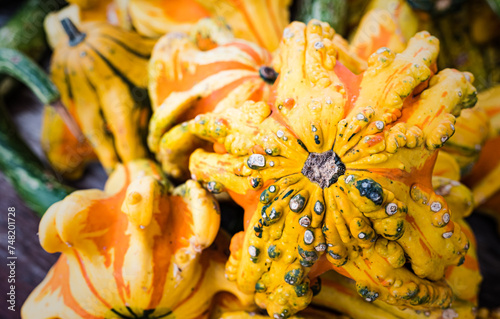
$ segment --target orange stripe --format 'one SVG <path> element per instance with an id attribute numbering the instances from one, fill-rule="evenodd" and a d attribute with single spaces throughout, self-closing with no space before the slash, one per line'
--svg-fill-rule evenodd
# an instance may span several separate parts
<path id="1" fill-rule="evenodd" d="M 168 199 L 162 198 L 160 205 L 161 214 L 154 214 L 154 217 L 160 228 L 160 234 L 154 237 L 153 252 L 153 272 L 152 285 L 147 292 L 152 295 L 147 309 L 156 308 L 164 295 L 164 291 L 167 278 L 170 271 L 170 266 L 173 266 L 172 258 L 179 249 L 189 245 L 189 239 L 193 233 L 191 212 L 181 196 L 170 196 Z"/>
<path id="2" fill-rule="evenodd" d="M 243 77 L 220 88 L 216 90 L 209 95 L 204 97 L 198 101 L 193 104 L 190 108 L 185 110 L 181 116 L 177 121 L 179 123 L 187 121 L 195 118 L 197 114 L 202 114 L 213 111 L 216 106 L 234 90 L 245 82 L 254 79 L 260 79 L 257 75 L 253 76 L 247 76 Z"/>
<path id="3" fill-rule="evenodd" d="M 421 238 L 419 238 L 419 241 L 423 249 L 425 250 L 429 257 L 433 256 L 432 255 L 430 250 L 426 244 L 425 244 Z M 420 229 L 419 230 L 420 232 Z"/>
<path id="4" fill-rule="evenodd" d="M 261 46 L 265 46 L 264 42 L 261 38 L 258 31 L 255 28 L 252 22 L 252 20 L 246 9 L 244 2 L 240 0 L 231 0 L 233 3 L 242 14 L 244 18 L 249 29 L 257 40 L 256 42 Z"/>
<path id="5" fill-rule="evenodd" d="M 339 61 L 337 61 L 334 70 L 335 73 L 343 84 L 347 94 L 346 101 L 344 108 L 344 116 L 348 114 L 352 110 L 359 95 L 360 87 L 361 82 L 363 77 L 363 73 L 357 75 L 352 72 Z"/>
<path id="6" fill-rule="evenodd" d="M 186 91 L 192 88 L 192 87 L 210 76 L 222 71 L 240 69 L 244 70 L 257 71 L 254 67 L 239 62 L 229 61 L 219 61 L 213 63 L 195 66 L 196 67 L 193 73 L 189 73 L 186 69 L 181 69 L 181 74 L 177 74 L 177 67 L 174 68 L 175 76 L 172 80 L 164 71 L 157 77 L 157 88 L 156 92 L 159 103 L 163 102 L 172 92 L 177 92 Z M 177 64 L 181 63 L 179 60 Z"/>
<path id="7" fill-rule="evenodd" d="M 269 62 L 271 61 L 264 61 L 264 60 L 261 55 L 252 48 L 249 44 L 241 42 L 232 42 L 234 43 L 229 43 L 222 46 L 227 47 L 235 47 L 249 55 L 255 62 L 258 65 Z"/>
<path id="8" fill-rule="evenodd" d="M 40 292 L 39 297 L 40 299 L 50 292 L 54 292 L 60 288 L 58 296 L 62 298 L 65 305 L 76 313 L 82 318 L 89 319 L 100 319 L 83 309 L 77 301 L 72 294 L 70 286 L 70 269 L 68 264 L 67 255 L 62 254 L 58 261 L 51 270 L 52 276 Z"/>
<path id="9" fill-rule="evenodd" d="M 378 285 L 378 284 L 365 269 L 364 272 L 369 279 L 376 285 Z"/>
<path id="10" fill-rule="evenodd" d="M 272 4 L 271 6 L 270 2 L 275 2 L 272 0 L 266 0 L 267 11 L 269 12 L 271 21 L 276 33 L 277 38 L 280 38 L 281 36 L 282 31 L 280 27 L 277 23 L 278 19 L 274 10 L 272 10 Z"/>
<path id="11" fill-rule="evenodd" d="M 256 102 L 258 101 L 262 101 L 264 96 L 264 92 L 266 84 L 264 82 L 249 96 L 248 100 L 251 100 Z"/>

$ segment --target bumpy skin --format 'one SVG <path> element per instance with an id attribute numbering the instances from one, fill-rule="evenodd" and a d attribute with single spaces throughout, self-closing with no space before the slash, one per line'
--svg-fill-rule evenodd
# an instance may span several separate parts
<path id="1" fill-rule="evenodd" d="M 176 33 L 169 34 L 160 39 L 153 50 L 149 68 L 149 90 L 154 112 L 149 126 L 148 145 L 162 165 L 165 172 L 178 179 L 185 179 L 189 177 L 188 164 L 189 155 L 197 148 L 207 143 L 191 135 L 181 123 L 192 118 L 201 113 L 223 110 L 229 106 L 239 105 L 249 99 L 254 101 L 267 100 L 275 77 L 268 81 L 260 75 L 260 70 L 271 65 L 271 56 L 268 51 L 250 42 L 236 39 L 226 27 L 213 20 L 203 20 L 192 29 L 191 37 Z"/>
<path id="2" fill-rule="evenodd" d="M 138 35 L 101 22 L 83 24 L 82 30 L 86 35 L 82 42 L 72 47 L 66 40 L 56 48 L 53 55 L 51 67 L 51 78 L 61 93 L 61 100 L 79 124 L 83 132 L 98 158 L 109 173 L 117 163 L 147 157 L 145 138 L 150 110 L 147 88 L 147 65 L 154 41 L 143 39 Z M 56 163 L 66 163 L 66 159 L 56 159 L 66 155 L 57 151 L 61 148 L 77 148 L 75 141 L 64 139 L 44 139 L 55 132 L 61 131 L 61 122 L 55 117 L 45 116 L 42 131 L 42 143 L 50 161 Z M 74 167 L 62 167 L 58 164 L 57 168 L 64 173 L 70 173 Z M 88 154 L 81 154 L 83 163 Z M 62 146 L 58 143 L 71 143 L 67 146 Z"/>
<path id="3" fill-rule="evenodd" d="M 365 301 L 357 294 L 354 282 L 333 272 L 329 272 L 321 276 L 321 292 L 313 298 L 312 305 L 317 305 L 338 311 L 354 318 L 380 319 L 411 318 L 476 318 L 477 299 L 481 277 L 477 260 L 476 245 L 473 233 L 463 218 L 472 213 L 473 207 L 472 193 L 467 187 L 456 181 L 445 177 L 433 176 L 432 184 L 435 191 L 438 195 L 443 196 L 449 205 L 449 209 L 453 212 L 452 218 L 459 224 L 470 240 L 471 245 L 462 266 L 448 266 L 445 273 L 445 279 L 451 288 L 455 297 L 452 306 L 446 309 L 433 309 L 429 311 L 416 311 L 410 308 L 402 309 L 377 301 L 371 304 Z"/>
<path id="4" fill-rule="evenodd" d="M 159 167 L 147 160 L 138 160 L 117 168 L 106 185 L 105 190 L 83 190 L 75 192 L 62 201 L 53 205 L 44 216 L 40 224 L 39 234 L 42 247 L 50 253 L 61 252 L 61 256 L 42 283 L 34 290 L 22 308 L 22 318 L 162 318 L 169 315 L 179 318 L 205 318 L 215 293 L 222 291 L 235 292 L 241 303 L 248 303 L 248 298 L 237 291 L 236 286 L 224 279 L 224 263 L 226 259 L 220 252 L 213 249 L 203 250 L 212 244 L 219 228 L 220 215 L 217 203 L 198 183 L 191 181 L 174 189 L 161 175 Z"/>
<path id="5" fill-rule="evenodd" d="M 218 144 L 218 154 L 197 150 L 190 158 L 190 171 L 211 190 L 216 192 L 227 190 L 237 202 L 245 205 L 247 220 L 246 232 L 233 238 L 231 258 L 227 266 L 227 274 L 245 292 L 256 292 L 256 303 L 275 317 L 286 317 L 306 307 L 312 297 L 314 284 L 309 281 L 308 273 L 315 276 L 330 267 L 356 280 L 358 293 L 370 301 L 377 299 L 393 304 L 421 309 L 450 306 L 453 292 L 443 279 L 445 268 L 462 262 L 470 243 L 459 225 L 450 219 L 450 212 L 444 199 L 432 190 L 431 175 L 437 150 L 453 134 L 455 119 L 461 109 L 475 105 L 476 91 L 471 84 L 472 75 L 448 69 L 433 75 L 439 41 L 425 32 L 416 34 L 402 54 L 394 55 L 389 49 L 380 49 L 369 58 L 367 71 L 357 77 L 336 60 L 332 42 L 334 30 L 316 20 L 307 24 L 293 23 L 286 29 L 275 67 L 280 75 L 275 85 L 276 95 L 273 104 L 248 102 L 239 108 L 228 108 L 224 112 L 201 115 L 187 124 L 192 133 Z M 412 269 L 403 267 L 407 261 Z"/>
<path id="6" fill-rule="evenodd" d="M 329 272 L 321 276 L 322 288 L 320 293 L 313 298 L 312 305 L 334 310 L 341 312 L 352 318 L 381 319 L 452 319 L 456 318 L 463 319 L 471 319 L 476 318 L 476 312 L 473 304 L 469 302 L 461 300 L 455 300 L 451 308 L 441 309 L 434 309 L 427 311 L 418 311 L 409 308 L 403 309 L 397 307 L 391 306 L 379 301 L 372 303 L 368 303 L 361 298 L 356 292 L 356 287 L 354 282 L 333 272 Z"/>
<path id="7" fill-rule="evenodd" d="M 289 11 L 287 7 L 291 4 L 291 0 L 273 0 L 269 1 L 259 0 L 244 0 L 240 1 L 232 0 L 187 0 L 181 1 L 159 0 L 130 0 L 128 11 L 133 24 L 139 33 L 151 37 L 158 37 L 172 31 L 189 32 L 190 28 L 200 19 L 211 16 L 219 16 L 224 18 L 234 32 L 236 37 L 251 41 L 269 50 L 273 51 L 278 47 L 282 31 L 289 22 Z"/>

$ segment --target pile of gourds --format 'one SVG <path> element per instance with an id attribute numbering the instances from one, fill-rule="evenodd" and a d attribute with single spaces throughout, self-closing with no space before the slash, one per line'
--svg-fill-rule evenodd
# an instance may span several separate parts
<path id="1" fill-rule="evenodd" d="M 348 42 L 327 23 L 314 19 L 314 10 L 299 17 L 307 23 L 289 21 L 289 1 L 165 1 L 161 0 L 71 1 L 73 5 L 46 17 L 45 28 L 54 50 L 49 74 L 61 95 L 61 101 L 83 134 L 75 136 L 57 111 L 46 105 L 43 119 L 42 146 L 52 167 L 67 178 L 81 178 L 87 163 L 98 159 L 110 175 L 104 190 L 78 190 L 51 206 L 41 220 L 39 232 L 40 242 L 45 251 L 62 253 L 57 262 L 23 305 L 23 318 L 282 318 L 472 318 L 476 317 L 480 276 L 474 235 L 464 219 L 475 207 L 490 198 L 499 187 L 499 162 L 476 165 L 483 146 L 498 142 L 499 89 L 495 87 L 478 94 L 474 74 L 441 67 L 440 40 L 421 28 L 441 30 L 429 21 L 437 18 L 436 7 L 424 7 L 424 1 L 373 0 Z M 241 230 L 231 237 L 219 226 L 225 213 L 217 201 L 233 201 L 245 209 Z M 340 31 L 352 27 L 352 22 L 333 19 Z M 338 4 L 339 13 L 353 10 Z M 465 176 L 472 190 L 459 181 Z"/>

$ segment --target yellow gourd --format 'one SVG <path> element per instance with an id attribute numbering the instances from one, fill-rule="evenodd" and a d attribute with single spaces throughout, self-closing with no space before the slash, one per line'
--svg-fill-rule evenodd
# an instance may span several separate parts
<path id="1" fill-rule="evenodd" d="M 224 278 L 224 264 L 226 257 L 222 252 L 223 244 L 208 248 L 213 243 L 219 229 L 220 213 L 215 199 L 193 180 L 174 189 L 162 175 L 156 164 L 146 160 L 137 160 L 118 167 L 110 177 L 104 190 L 81 190 L 73 193 L 60 202 L 54 204 L 42 218 L 39 229 L 40 244 L 50 253 L 60 252 L 61 256 L 42 283 L 33 291 L 23 306 L 22 313 L 23 318 L 121 318 L 125 317 L 160 318 L 170 316 L 178 318 L 207 318 L 213 296 L 222 291 L 234 293 L 240 305 L 249 305 L 251 300 Z"/>
<path id="2" fill-rule="evenodd" d="M 80 31 L 67 19 L 62 19 L 70 38 L 56 47 L 51 62 L 51 77 L 61 94 L 62 101 L 76 120 L 98 158 L 109 173 L 117 163 L 147 157 L 148 153 L 145 144 L 145 138 L 150 112 L 150 106 L 147 90 L 147 65 L 154 41 L 144 39 L 136 34 L 102 22 L 85 23 Z M 71 175 L 74 166 L 66 167 L 56 164 L 70 162 L 64 157 L 69 155 L 58 150 L 78 147 L 75 141 L 59 138 L 51 138 L 52 134 L 60 135 L 62 122 L 53 116 L 45 116 L 42 131 L 42 145 L 49 159 L 59 171 Z M 82 154 L 80 167 L 86 162 L 87 154 Z M 45 112 L 52 112 L 47 107 Z"/>
<path id="3" fill-rule="evenodd" d="M 245 293 L 255 292 L 255 302 L 272 316 L 287 316 L 305 308 L 310 302 L 313 294 L 310 279 L 327 269 L 333 269 L 356 280 L 357 291 L 366 301 L 381 300 L 388 303 L 418 309 L 449 307 L 454 294 L 444 279 L 446 266 L 462 264 L 470 244 L 459 224 L 453 221 L 446 201 L 432 190 L 431 176 L 438 149 L 453 135 L 456 115 L 477 102 L 471 74 L 448 69 L 434 74 L 439 41 L 424 31 L 415 35 L 401 54 L 396 55 L 389 49 L 381 49 L 369 57 L 367 70 L 357 77 L 337 61 L 332 45 L 334 31 L 327 25 L 313 20 L 308 25 L 293 23 L 287 28 L 274 67 L 280 75 L 276 82 L 273 103 L 247 102 L 241 107 L 198 116 L 187 124 L 189 132 L 221 146 L 218 153 L 197 150 L 190 158 L 190 170 L 194 177 L 214 192 L 227 191 L 246 211 L 246 232 L 233 238 L 227 274 Z M 409 262 L 411 269 L 402 266 Z"/>

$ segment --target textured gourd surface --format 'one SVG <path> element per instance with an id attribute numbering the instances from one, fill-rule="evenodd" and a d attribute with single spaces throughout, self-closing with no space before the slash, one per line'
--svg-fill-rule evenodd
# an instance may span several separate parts
<path id="1" fill-rule="evenodd" d="M 60 252 L 61 256 L 42 283 L 34 290 L 22 308 L 22 315 L 26 318 L 94 318 L 123 317 L 159 318 L 170 315 L 182 318 L 206 317 L 213 296 L 220 291 L 230 291 L 240 298 L 240 304 L 246 303 L 246 297 L 224 278 L 224 255 L 214 247 L 202 253 L 214 240 L 219 228 L 220 215 L 218 205 L 214 198 L 196 182 L 190 181 L 174 189 L 163 177 L 158 166 L 148 160 L 138 160 L 119 166 L 109 179 L 104 190 L 79 190 L 52 206 L 44 216 L 40 224 L 39 234 L 42 247 L 50 253 Z"/>
<path id="2" fill-rule="evenodd" d="M 317 286 L 308 279 L 330 268 L 356 280 L 358 293 L 369 301 L 377 299 L 393 304 L 418 308 L 448 307 L 452 300 L 452 291 L 443 279 L 446 266 L 462 264 L 470 243 L 458 224 L 452 220 L 446 201 L 432 190 L 431 176 L 438 149 L 453 135 L 455 119 L 461 109 L 474 106 L 477 92 L 471 84 L 472 75 L 449 69 L 436 73 L 435 64 L 438 52 L 438 40 L 425 32 L 418 33 L 403 52 L 396 55 L 388 49 L 381 49 L 369 57 L 367 70 L 356 76 L 336 60 L 334 32 L 328 25 L 312 20 L 308 25 L 293 23 L 286 29 L 274 67 L 280 75 L 275 85 L 275 96 L 271 104 L 249 101 L 241 106 L 199 116 L 188 123 L 189 131 L 216 144 L 216 153 L 198 150 L 190 158 L 190 169 L 194 176 L 214 192 L 227 191 L 246 209 L 246 232 L 234 237 L 226 273 L 245 292 L 256 292 L 256 302 L 273 316 L 287 316 L 307 307 Z"/>
<path id="3" fill-rule="evenodd" d="M 144 39 L 135 33 L 123 30 L 101 22 L 83 23 L 81 32 L 85 34 L 85 39 L 74 46 L 67 41 L 63 41 L 55 48 L 51 65 L 51 77 L 61 94 L 61 100 L 80 126 L 87 140 L 81 141 L 68 136 L 68 131 L 59 117 L 47 108 L 42 129 L 42 146 L 49 160 L 56 170 L 70 175 L 76 170 L 83 171 L 84 163 L 96 156 L 109 173 L 117 163 L 147 157 L 147 152 L 144 140 L 150 113 L 149 100 L 147 94 L 147 66 L 150 54 L 155 41 Z M 65 151 L 72 148 L 70 154 Z"/>

